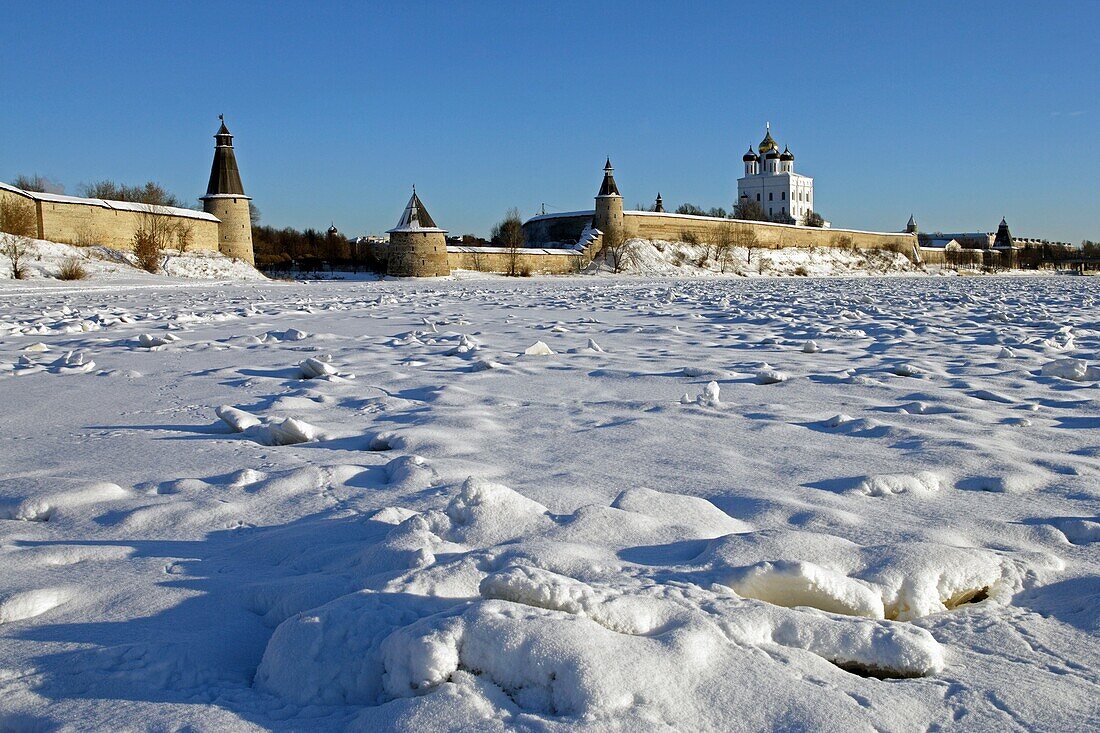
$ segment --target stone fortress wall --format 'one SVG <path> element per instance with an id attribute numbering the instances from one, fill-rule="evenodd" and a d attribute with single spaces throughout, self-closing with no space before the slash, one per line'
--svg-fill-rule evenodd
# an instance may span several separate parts
<path id="1" fill-rule="evenodd" d="M 0 200 L 16 199 L 34 207 L 37 221 L 35 238 L 73 245 L 102 245 L 118 249 L 130 250 L 134 236 L 149 210 L 191 230 L 190 251 L 219 251 L 219 218 L 205 212 L 169 207 L 154 207 L 138 204 L 23 191 L 7 184 L 0 184 Z"/>

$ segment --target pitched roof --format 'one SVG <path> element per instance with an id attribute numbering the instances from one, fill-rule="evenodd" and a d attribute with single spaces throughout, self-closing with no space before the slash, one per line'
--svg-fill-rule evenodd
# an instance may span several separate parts
<path id="1" fill-rule="evenodd" d="M 390 232 L 413 231 L 430 232 L 444 232 L 435 223 L 416 193 L 414 188 L 412 195 L 397 224 Z"/>

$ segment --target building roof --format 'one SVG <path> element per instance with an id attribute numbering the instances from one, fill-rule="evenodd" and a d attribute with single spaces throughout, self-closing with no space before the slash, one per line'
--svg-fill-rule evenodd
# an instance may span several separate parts
<path id="1" fill-rule="evenodd" d="M 608 157 L 605 164 L 604 171 L 604 178 L 597 197 L 608 196 L 621 196 L 613 175 L 613 168 Z"/>
<path id="2" fill-rule="evenodd" d="M 412 195 L 402 214 L 396 226 L 387 233 L 400 232 L 445 232 L 445 230 L 438 228 L 416 193 L 414 186 Z"/>
<path id="3" fill-rule="evenodd" d="M 225 196 L 244 196 L 243 188 L 232 142 L 232 136 L 225 124 L 223 116 L 219 115 L 221 122 L 219 130 L 215 136 L 217 142 L 206 197 Z"/>
<path id="4" fill-rule="evenodd" d="M 754 151 L 750 143 L 748 150 L 743 157 L 743 162 L 758 162 L 759 158 Z"/>
<path id="5" fill-rule="evenodd" d="M 794 155 L 789 151 L 789 147 L 785 147 L 783 152 L 780 156 L 780 160 L 787 161 L 794 161 Z"/>

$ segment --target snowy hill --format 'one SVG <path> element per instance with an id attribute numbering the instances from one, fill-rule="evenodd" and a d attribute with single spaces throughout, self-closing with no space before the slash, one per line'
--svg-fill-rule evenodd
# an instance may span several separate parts
<path id="1" fill-rule="evenodd" d="M 65 263 L 70 260 L 78 261 L 87 273 L 86 282 L 164 283 L 166 275 L 172 278 L 228 280 L 267 279 L 264 275 L 246 262 L 225 257 L 219 253 L 204 252 L 164 253 L 163 268 L 164 274 L 150 274 L 136 267 L 133 254 L 102 246 L 82 247 L 42 240 L 32 240 L 25 259 L 30 281 L 55 280 Z M 11 285 L 11 266 L 7 257 L 0 257 L 0 287 Z"/>
<path id="2" fill-rule="evenodd" d="M 636 239 L 628 241 L 623 272 L 631 274 L 706 277 L 719 275 L 760 276 L 849 276 L 917 273 L 923 271 L 902 254 L 879 250 L 854 250 L 831 248 L 801 248 L 791 247 L 779 249 L 733 247 L 723 256 L 717 255 L 712 247 L 702 244 Z M 606 256 L 594 264 L 592 271 L 607 272 L 612 270 Z"/>

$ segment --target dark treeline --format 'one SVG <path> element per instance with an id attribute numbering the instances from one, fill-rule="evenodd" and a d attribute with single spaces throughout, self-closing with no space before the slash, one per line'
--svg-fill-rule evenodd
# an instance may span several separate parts
<path id="1" fill-rule="evenodd" d="M 321 232 L 312 228 L 301 231 L 289 227 L 281 229 L 255 224 L 252 228 L 256 265 L 259 269 L 272 272 L 288 272 L 294 269 L 303 272 L 315 272 L 341 270 L 383 272 L 386 264 L 375 258 L 370 247 L 365 243 L 354 242 L 338 232 Z"/>

